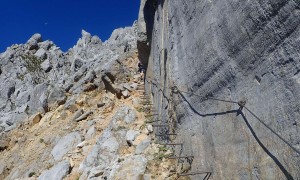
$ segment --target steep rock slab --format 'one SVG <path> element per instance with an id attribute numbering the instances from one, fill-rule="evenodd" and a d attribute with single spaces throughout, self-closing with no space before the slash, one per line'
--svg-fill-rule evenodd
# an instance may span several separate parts
<path id="1" fill-rule="evenodd" d="M 151 45 L 151 51 L 148 61 L 146 84 L 148 89 L 152 91 L 155 107 L 161 110 L 159 117 L 173 121 L 177 128 L 177 137 L 176 142 L 184 142 L 184 154 L 191 154 L 195 156 L 192 167 L 192 171 L 203 170 L 212 170 L 214 179 L 222 179 L 230 177 L 236 179 L 296 179 L 300 177 L 300 162 L 299 155 L 247 111 L 240 112 L 238 105 L 216 101 L 205 101 L 207 97 L 236 101 L 247 100 L 246 105 L 271 128 L 292 145 L 299 150 L 300 91 L 299 77 L 300 61 L 299 31 L 300 25 L 299 1 L 280 0 L 252 1 L 172 1 L 168 0 L 162 1 L 147 0 L 142 2 L 143 13 L 147 13 L 145 4 L 158 2 L 154 18 L 152 39 L 148 41 Z M 176 86 L 180 91 L 173 91 Z M 195 179 L 201 179 L 196 174 Z"/>

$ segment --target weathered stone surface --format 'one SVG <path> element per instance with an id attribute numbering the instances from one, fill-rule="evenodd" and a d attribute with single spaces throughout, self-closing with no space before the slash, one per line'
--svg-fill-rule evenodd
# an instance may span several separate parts
<path id="1" fill-rule="evenodd" d="M 150 142 L 151 144 L 151 140 L 152 139 L 149 138 L 145 139 L 139 143 L 136 147 L 135 155 L 136 154 L 141 154 L 145 152 L 143 151 L 145 151 L 148 146 L 149 148 Z"/>
<path id="2" fill-rule="evenodd" d="M 88 172 L 91 168 L 96 167 L 98 167 L 98 169 L 105 169 L 108 164 L 112 163 L 115 158 L 117 158 L 116 154 L 119 147 L 119 144 L 116 138 L 113 134 L 109 129 L 105 129 L 102 135 L 97 141 L 96 145 L 94 146 L 92 150 L 87 156 L 80 166 L 80 170 L 84 172 Z"/>
<path id="3" fill-rule="evenodd" d="M 74 148 L 78 144 L 81 142 L 81 137 L 79 132 L 73 132 L 61 138 L 58 142 L 54 147 L 51 153 L 55 161 L 60 161 L 66 153 L 67 153 Z"/>
<path id="4" fill-rule="evenodd" d="M 136 112 L 130 107 L 126 105 L 124 105 L 120 107 L 112 118 L 112 125 L 111 123 L 112 128 L 116 129 L 123 123 L 130 124 L 135 121 L 136 117 Z"/>
<path id="5" fill-rule="evenodd" d="M 55 106 L 55 107 L 59 105 L 61 105 L 65 103 L 67 98 L 65 94 L 65 91 L 63 89 L 59 88 L 52 88 L 49 93 L 48 100 L 48 104 L 49 108 L 51 106 Z"/>
<path id="6" fill-rule="evenodd" d="M 39 177 L 38 180 L 61 180 L 67 176 L 69 174 L 70 170 L 71 167 L 69 162 L 68 161 L 64 161 L 57 164 L 48 170 L 44 171 Z"/>
<path id="7" fill-rule="evenodd" d="M 127 130 L 126 137 L 126 141 L 132 144 L 132 143 L 135 139 L 140 133 L 137 131 L 133 130 L 129 130 L 128 132 Z"/>
<path id="8" fill-rule="evenodd" d="M 126 179 L 139 180 L 141 176 L 145 173 L 147 163 L 147 159 L 143 156 L 141 155 L 138 155 L 134 156 L 130 156 L 126 158 L 123 162 L 114 164 L 112 167 L 112 169 L 108 179 Z"/>
<path id="9" fill-rule="evenodd" d="M 299 1 L 278 0 L 252 1 L 225 1 L 221 0 L 207 1 L 157 1 L 155 15 L 148 9 L 153 0 L 143 0 L 140 12 L 142 21 L 146 23 L 140 32 L 145 36 L 145 27 L 149 27 L 148 33 L 153 35 L 148 41 L 151 46 L 151 52 L 148 58 L 147 76 L 146 80 L 152 80 L 155 84 L 151 84 L 146 81 L 146 88 L 153 92 L 156 109 L 161 109 L 160 118 L 168 120 L 172 119 L 177 127 L 177 140 L 184 143 L 183 154 L 195 154 L 191 169 L 213 169 L 213 179 L 220 179 L 229 178 L 236 179 L 250 179 L 254 177 L 258 179 L 300 179 L 300 160 L 297 154 L 244 108 L 242 115 L 237 104 L 209 100 L 205 101 L 205 96 L 234 101 L 247 100 L 246 106 L 265 122 L 272 129 L 299 150 L 299 124 L 300 80 L 300 49 L 299 44 L 300 30 Z M 140 46 L 141 53 L 145 54 L 147 47 Z M 171 87 L 177 87 L 180 91 L 176 93 L 171 91 Z M 147 15 L 151 17 L 155 22 L 148 21 Z M 194 179 L 202 179 L 197 174 Z M 182 91 L 189 93 L 178 93 Z"/>
<path id="10" fill-rule="evenodd" d="M 91 114 L 94 113 L 92 111 L 88 111 L 84 113 L 74 120 L 77 122 L 81 121 L 85 119 Z M 75 118 L 75 115 L 74 116 Z"/>

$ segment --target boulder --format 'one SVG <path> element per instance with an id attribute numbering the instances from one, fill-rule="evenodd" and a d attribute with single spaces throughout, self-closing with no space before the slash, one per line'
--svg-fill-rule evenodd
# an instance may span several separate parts
<path id="1" fill-rule="evenodd" d="M 48 59 L 46 60 L 42 63 L 41 62 L 41 67 L 46 73 L 50 71 L 53 67 L 49 60 Z"/>
<path id="2" fill-rule="evenodd" d="M 44 59 L 42 60 L 47 59 L 47 55 L 45 50 L 41 48 L 39 49 L 38 50 L 34 55 L 40 59 Z"/>
<path id="3" fill-rule="evenodd" d="M 120 107 L 112 118 L 112 122 L 111 125 L 114 130 L 118 129 L 119 125 L 123 123 L 130 124 L 135 121 L 136 117 L 136 112 L 130 107 L 126 105 L 124 105 Z"/>
<path id="4" fill-rule="evenodd" d="M 108 178 L 109 179 L 125 179 L 136 180 L 140 180 L 141 176 L 145 173 L 147 163 L 147 159 L 144 156 L 140 155 L 137 155 L 133 156 L 129 156 L 124 159 L 125 160 L 119 163 L 117 162 L 110 168 L 112 169 Z"/>
<path id="5" fill-rule="evenodd" d="M 130 131 L 127 131 L 126 135 L 126 139 L 127 143 L 133 144 L 132 143 L 135 139 L 140 133 L 138 131 L 132 130 L 128 130 Z"/>
<path id="6" fill-rule="evenodd" d="M 48 95 L 48 84 L 44 83 L 36 85 L 32 92 L 31 91 L 30 97 L 30 101 L 28 102 L 29 108 L 29 113 L 31 114 L 35 114 L 33 113 L 39 112 L 44 113 L 48 111 L 48 101 L 47 103 Z"/>
<path id="7" fill-rule="evenodd" d="M 26 42 L 28 43 L 26 43 L 29 50 L 33 50 L 38 49 L 38 43 L 42 41 L 42 36 L 39 34 L 35 34 Z"/>
<path id="8" fill-rule="evenodd" d="M 81 136 L 79 132 L 73 132 L 61 138 L 58 142 L 54 147 L 51 152 L 52 155 L 55 161 L 60 161 L 63 157 L 63 156 L 74 148 L 78 144 L 81 142 Z"/>
<path id="9" fill-rule="evenodd" d="M 59 88 L 57 87 L 53 87 L 55 88 L 51 88 L 50 91 L 48 98 L 48 106 L 51 107 L 56 107 L 65 103 L 67 98 L 66 94 L 65 93 L 64 89 Z"/>
<path id="10" fill-rule="evenodd" d="M 70 163 L 67 161 L 62 161 L 54 166 L 48 170 L 41 172 L 43 173 L 39 176 L 38 180 L 61 180 L 65 178 L 70 172 L 71 168 Z"/>

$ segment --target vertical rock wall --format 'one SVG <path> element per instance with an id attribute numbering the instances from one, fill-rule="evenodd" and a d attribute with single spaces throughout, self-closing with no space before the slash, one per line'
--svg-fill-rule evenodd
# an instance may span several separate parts
<path id="1" fill-rule="evenodd" d="M 300 179 L 300 155 L 292 149 L 245 109 L 240 111 L 237 104 L 213 100 L 204 100 L 209 97 L 235 101 L 246 100 L 246 106 L 259 117 L 266 125 L 277 133 L 300 152 L 300 13 L 300 1 L 292 0 L 239 1 L 219 0 L 180 0 L 142 0 L 139 24 L 143 23 L 147 25 L 147 31 L 152 34 L 147 39 L 151 46 L 147 69 L 148 91 L 152 93 L 154 103 L 162 120 L 171 124 L 170 131 L 175 131 L 179 134 L 174 141 L 185 143 L 181 152 L 178 147 L 175 152 L 184 155 L 195 155 L 190 173 L 206 170 L 213 170 L 213 179 Z M 155 9 L 153 21 L 140 21 L 146 16 L 150 16 L 144 8 L 146 3 L 154 5 Z M 170 90 L 175 87 L 179 88 L 180 92 Z M 193 179 L 198 179 L 203 176 L 195 175 Z M 146 50 L 140 47 L 140 51 Z"/>

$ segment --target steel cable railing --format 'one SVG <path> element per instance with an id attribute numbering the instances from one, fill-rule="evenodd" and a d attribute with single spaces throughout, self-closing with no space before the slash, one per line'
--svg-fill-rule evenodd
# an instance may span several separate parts
<path id="1" fill-rule="evenodd" d="M 247 107 L 246 107 L 244 103 L 241 103 L 241 101 L 237 102 L 235 101 L 227 100 L 216 98 L 206 97 L 202 96 L 189 92 L 180 90 L 177 86 L 169 87 L 164 87 L 159 83 L 156 82 L 156 83 L 151 80 L 149 82 L 145 77 L 145 81 L 151 84 L 154 84 L 157 88 L 159 85 L 164 88 L 159 88 L 163 93 L 163 89 L 169 89 L 174 93 L 178 92 L 187 94 L 203 98 L 204 101 L 209 100 L 213 100 L 223 102 L 238 104 L 242 110 L 244 108 L 254 117 L 267 128 L 281 140 L 292 149 L 300 155 L 300 151 L 296 148 L 290 143 L 282 137 L 274 130 L 270 127 L 260 118 L 253 112 Z"/>

